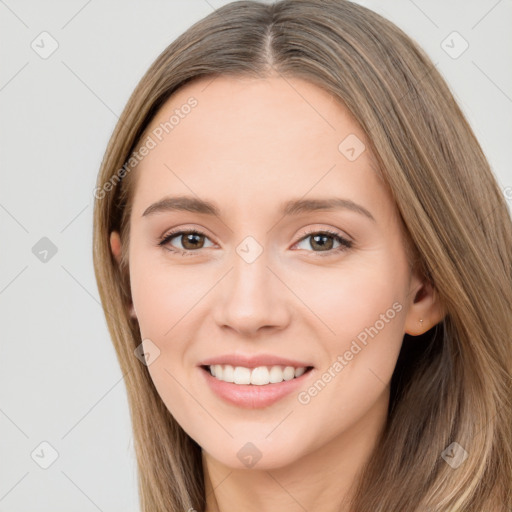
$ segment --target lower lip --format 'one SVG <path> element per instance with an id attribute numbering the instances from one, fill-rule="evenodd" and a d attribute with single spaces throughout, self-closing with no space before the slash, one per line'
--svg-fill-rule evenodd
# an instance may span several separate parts
<path id="1" fill-rule="evenodd" d="M 243 408 L 252 409 L 268 407 L 299 388 L 310 375 L 313 369 L 307 371 L 299 377 L 286 381 L 264 385 L 242 385 L 221 381 L 212 376 L 207 369 L 201 367 L 199 368 L 211 389 L 220 397 L 230 403 Z"/>

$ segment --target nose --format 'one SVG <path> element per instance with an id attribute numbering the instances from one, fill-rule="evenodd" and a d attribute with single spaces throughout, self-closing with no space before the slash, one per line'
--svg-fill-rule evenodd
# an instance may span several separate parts
<path id="1" fill-rule="evenodd" d="M 290 323 L 290 293 L 287 288 L 278 277 L 279 273 L 278 269 L 270 268 L 268 254 L 264 251 L 255 261 L 248 262 L 235 253 L 231 270 L 216 289 L 214 320 L 221 329 L 231 329 L 241 336 L 248 337 L 258 336 L 263 331 L 284 329 Z"/>

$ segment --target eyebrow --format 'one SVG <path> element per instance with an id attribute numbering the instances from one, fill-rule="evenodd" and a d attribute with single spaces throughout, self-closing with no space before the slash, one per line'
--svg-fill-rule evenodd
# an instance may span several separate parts
<path id="1" fill-rule="evenodd" d="M 348 199 L 334 197 L 333 198 L 296 199 L 287 201 L 282 204 L 280 212 L 283 216 L 291 216 L 318 211 L 330 211 L 344 209 L 356 212 L 365 216 L 374 222 L 376 222 L 372 214 L 364 207 Z M 150 205 L 141 216 L 148 216 L 153 214 L 171 211 L 185 211 L 221 217 L 220 210 L 214 203 L 191 196 L 168 196 Z"/>

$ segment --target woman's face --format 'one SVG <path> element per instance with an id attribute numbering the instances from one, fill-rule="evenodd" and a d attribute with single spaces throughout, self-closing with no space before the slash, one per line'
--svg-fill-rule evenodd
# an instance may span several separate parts
<path id="1" fill-rule="evenodd" d="M 142 139 L 148 151 L 139 165 L 130 225 L 129 266 L 133 304 L 148 357 L 148 370 L 162 400 L 181 426 L 213 459 L 229 467 L 277 468 L 336 446 L 357 447 L 383 427 L 387 412 L 390 381 L 405 332 L 419 335 L 419 318 L 425 318 L 422 331 L 430 327 L 427 310 L 414 298 L 423 283 L 411 275 L 394 203 L 374 170 L 367 139 L 347 110 L 325 91 L 303 80 L 277 78 L 261 79 L 220 77 L 196 81 L 178 90 L 157 114 Z M 217 362 L 225 378 L 236 382 L 223 382 L 210 374 L 205 365 Z M 115 233 L 111 241 L 114 253 L 119 251 Z"/>

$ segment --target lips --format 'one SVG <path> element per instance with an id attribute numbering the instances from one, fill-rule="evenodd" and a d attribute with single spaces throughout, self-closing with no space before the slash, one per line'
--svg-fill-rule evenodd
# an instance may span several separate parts
<path id="1" fill-rule="evenodd" d="M 206 384 L 214 394 L 224 401 L 239 408 L 252 409 L 259 409 L 268 407 L 286 397 L 298 392 L 302 386 L 306 385 L 315 375 L 315 371 L 311 369 L 297 377 L 277 383 L 270 383 L 265 385 L 239 384 L 222 381 L 211 375 L 209 371 L 204 367 L 200 367 L 199 379 L 203 379 Z"/>
<path id="2" fill-rule="evenodd" d="M 310 362 L 291 359 L 269 354 L 246 355 L 242 354 L 226 354 L 202 360 L 198 365 L 205 367 L 212 365 L 230 365 L 234 367 L 239 366 L 247 368 L 254 368 L 262 366 L 291 366 L 295 368 L 306 367 L 314 367 Z"/>

